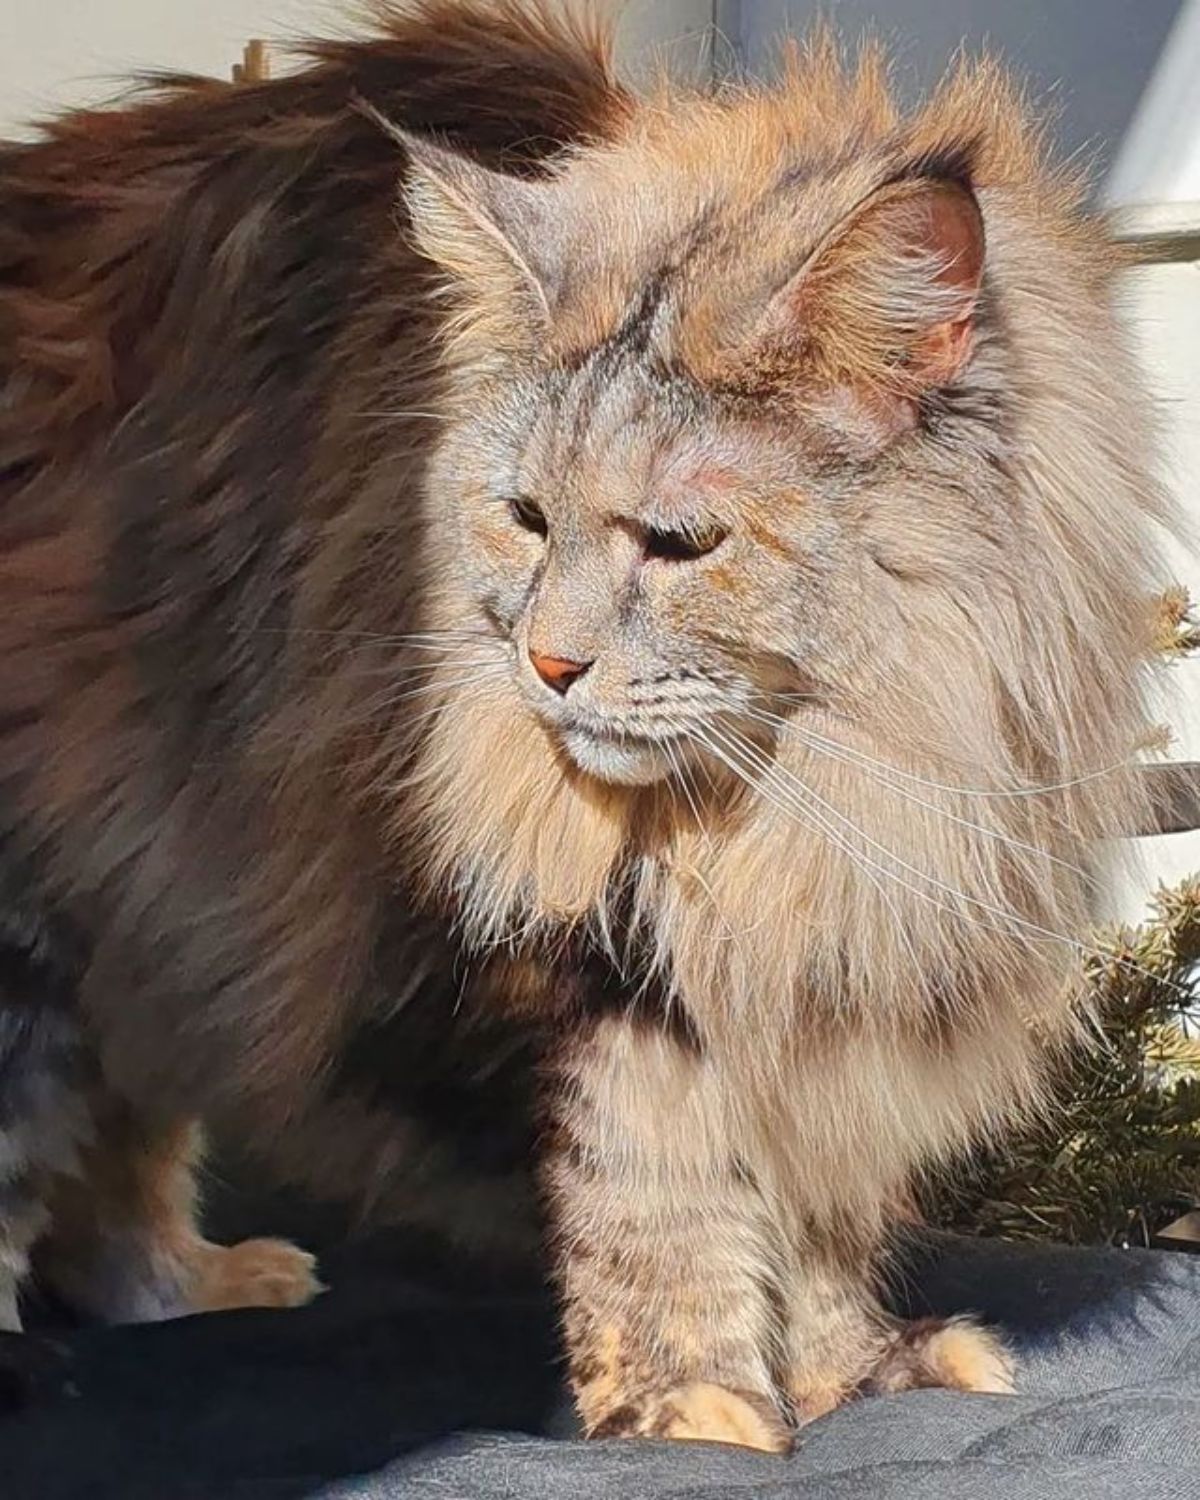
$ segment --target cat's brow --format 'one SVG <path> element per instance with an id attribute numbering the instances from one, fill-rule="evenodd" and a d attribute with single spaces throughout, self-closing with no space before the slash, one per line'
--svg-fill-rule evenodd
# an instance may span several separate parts
<path id="1" fill-rule="evenodd" d="M 736 493 L 742 477 L 734 467 L 711 461 L 701 461 L 684 466 L 669 465 L 662 474 L 653 478 L 650 495 L 642 518 L 673 525 L 684 524 L 688 521 L 708 520 L 713 506 L 727 510 L 730 497 Z"/>

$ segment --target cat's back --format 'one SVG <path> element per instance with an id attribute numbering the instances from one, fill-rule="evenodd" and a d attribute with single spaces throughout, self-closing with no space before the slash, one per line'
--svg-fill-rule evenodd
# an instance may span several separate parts
<path id="1" fill-rule="evenodd" d="M 364 452 L 389 458 L 385 403 L 363 396 L 432 325 L 404 310 L 425 297 L 431 272 L 408 245 L 397 207 L 405 156 L 379 117 L 525 169 L 566 142 L 607 130 L 623 106 L 599 36 L 526 6 L 429 0 L 388 16 L 373 40 L 311 47 L 298 72 L 258 86 L 163 78 L 117 108 L 64 115 L 32 141 L 0 145 L 0 962 L 0 1031 L 16 997 L 45 1018 L 44 1052 L 60 1047 L 82 983 L 91 1027 L 121 1031 L 110 1051 L 147 1076 L 195 1079 L 200 1098 L 275 1089 L 228 1061 L 259 1023 L 278 1052 L 273 1007 L 281 994 L 314 1056 L 321 1051 L 374 940 L 373 842 L 343 810 L 340 783 L 286 788 L 289 739 L 280 724 L 310 683 L 282 668 L 303 588 L 346 564 L 321 555 L 322 524 L 332 515 L 360 516 Z M 238 1039 L 205 1051 L 210 1028 L 187 1032 L 191 1015 L 208 1010 Z M 313 1068 L 274 1063 L 284 1093 Z M 297 895 L 316 866 L 328 888 L 302 902 Z M 22 1029 L 17 1068 L 40 1067 Z"/>
<path id="2" fill-rule="evenodd" d="M 321 518 L 360 505 L 359 455 L 385 452 L 391 435 L 372 386 L 388 394 L 389 372 L 431 339 L 425 267 L 408 244 L 396 208 L 405 159 L 380 119 L 435 133 L 522 170 L 566 141 L 610 130 L 624 106 L 601 37 L 567 19 L 553 20 L 525 6 L 431 0 L 385 17 L 374 39 L 310 46 L 298 71 L 259 85 L 235 85 L 193 78 L 161 78 L 117 108 L 71 113 L 46 125 L 37 139 L 0 146 L 0 598 L 0 783 L 33 754 L 10 730 L 82 691 L 97 693 L 120 635 L 142 620 L 166 643 L 150 693 L 165 702 L 196 674 L 171 639 L 191 654 L 202 635 L 214 641 L 227 613 L 260 627 L 267 605 L 279 615 L 255 639 L 278 644 L 305 544 L 296 542 L 297 518 L 318 507 Z M 219 706 L 231 662 L 221 657 L 191 695 Z M 259 695 L 273 662 L 254 660 L 236 698 Z"/>
<path id="3" fill-rule="evenodd" d="M 580 19 L 552 18 L 529 6 L 425 0 L 402 13 L 381 13 L 377 35 L 357 42 L 311 44 L 298 54 L 305 66 L 276 80 L 246 86 L 187 76 L 154 76 L 118 107 L 72 112 L 45 124 L 36 140 L 0 144 L 0 506 L 54 457 L 101 441 L 145 395 L 165 360 L 181 352 L 163 342 L 189 330 L 198 344 L 208 332 L 199 314 L 224 292 L 278 294 L 281 270 L 317 289 L 326 309 L 312 334 L 327 334 L 365 291 L 361 275 L 386 241 L 392 266 L 413 262 L 396 222 L 403 155 L 379 121 L 435 133 L 487 156 L 502 157 L 517 169 L 574 140 L 612 131 L 627 101 L 612 77 L 605 36 Z M 197 313 L 196 327 L 180 327 L 177 303 Z"/>

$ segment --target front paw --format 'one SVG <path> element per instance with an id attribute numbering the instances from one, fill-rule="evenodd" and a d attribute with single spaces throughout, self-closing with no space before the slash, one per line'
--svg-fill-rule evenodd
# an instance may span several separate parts
<path id="1" fill-rule="evenodd" d="M 231 1246 L 205 1245 L 197 1261 L 187 1297 L 190 1311 L 199 1312 L 232 1310 L 242 1308 L 291 1308 L 305 1305 L 325 1289 L 316 1274 L 315 1256 L 284 1240 L 263 1238 L 247 1240 Z"/>
<path id="2" fill-rule="evenodd" d="M 696 1381 L 658 1393 L 642 1395 L 614 1409 L 589 1430 L 588 1437 L 652 1437 L 683 1441 L 700 1441 L 735 1445 L 772 1453 L 785 1453 L 792 1447 L 793 1433 L 769 1399 L 752 1392 L 736 1391 L 708 1382 Z"/>

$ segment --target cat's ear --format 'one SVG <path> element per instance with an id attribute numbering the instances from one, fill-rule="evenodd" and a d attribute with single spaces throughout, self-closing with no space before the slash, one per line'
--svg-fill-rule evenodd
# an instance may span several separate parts
<path id="1" fill-rule="evenodd" d="M 505 327 L 522 336 L 548 319 L 554 278 L 553 251 L 558 241 L 550 185 L 545 179 L 524 178 L 494 171 L 472 159 L 408 132 L 394 132 L 405 147 L 409 162 L 404 191 L 414 242 L 419 251 L 446 272 L 478 315 L 486 320 L 490 338 L 501 338 Z"/>
<path id="2" fill-rule="evenodd" d="M 985 258 L 984 224 L 978 204 L 966 181 L 950 176 L 916 175 L 889 183 L 875 191 L 817 245 L 798 272 L 772 297 L 756 335 L 756 361 L 778 372 L 787 370 L 807 388 L 850 399 L 889 430 L 911 425 L 920 397 L 955 380 L 971 357 Z"/>

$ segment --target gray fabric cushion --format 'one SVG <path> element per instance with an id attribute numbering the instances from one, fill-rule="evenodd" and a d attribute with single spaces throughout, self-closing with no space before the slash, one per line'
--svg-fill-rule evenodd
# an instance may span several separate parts
<path id="1" fill-rule="evenodd" d="M 0 1495 L 6 1500 L 407 1500 L 702 1500 L 893 1500 L 1087 1500 L 1200 1500 L 1200 1257 L 940 1242 L 911 1257 L 900 1278 L 906 1312 L 977 1312 L 1005 1328 L 1022 1359 L 1019 1397 L 969 1397 L 934 1391 L 860 1401 L 812 1425 L 788 1460 L 706 1445 L 578 1442 L 561 1382 L 552 1306 L 538 1286 L 447 1267 L 405 1236 L 385 1235 L 325 1255 L 330 1292 L 308 1310 L 211 1316 L 134 1329 L 55 1328 L 52 1335 L 66 1358 L 58 1379 L 44 1379 L 23 1408 L 0 1420 Z"/>
<path id="2" fill-rule="evenodd" d="M 556 1443 L 513 1434 L 460 1437 L 422 1449 L 366 1479 L 326 1487 L 321 1500 L 396 1500 L 400 1497 L 469 1497 L 473 1500 L 614 1500 L 618 1497 L 769 1500 L 967 1500 L 1061 1500 L 1095 1496 L 1144 1500 L 1195 1500 L 1200 1494 L 1200 1258 L 1135 1252 L 1082 1251 L 969 1243 L 944 1245 L 909 1269 L 908 1311 L 978 1311 L 1006 1328 L 1021 1358 L 1021 1394 L 1007 1399 L 924 1391 L 854 1403 L 810 1426 L 792 1458 L 776 1459 L 710 1446 Z"/>

